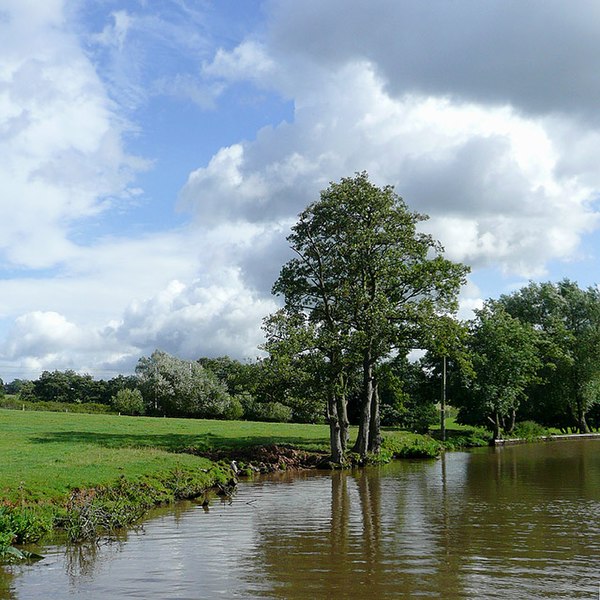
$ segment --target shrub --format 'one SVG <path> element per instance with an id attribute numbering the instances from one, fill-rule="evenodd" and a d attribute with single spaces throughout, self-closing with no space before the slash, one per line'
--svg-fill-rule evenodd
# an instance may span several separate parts
<path id="1" fill-rule="evenodd" d="M 549 435 L 549 431 L 541 425 L 533 421 L 524 421 L 516 424 L 511 435 L 511 437 L 523 439 L 531 441 L 542 438 Z"/>
<path id="2" fill-rule="evenodd" d="M 244 418 L 248 420 L 274 422 L 289 422 L 292 418 L 292 409 L 278 402 L 259 402 L 251 395 L 247 393 L 243 393 L 238 396 L 244 411 Z"/>
<path id="3" fill-rule="evenodd" d="M 227 401 L 223 411 L 223 418 L 227 420 L 236 420 L 241 419 L 244 414 L 244 409 L 238 397 L 230 397 Z"/>
<path id="4" fill-rule="evenodd" d="M 128 415 L 142 415 L 145 411 L 144 401 L 141 392 L 137 389 L 129 389 L 125 388 L 118 391 L 111 399 L 111 403 L 114 410 L 120 413 Z"/>
<path id="5" fill-rule="evenodd" d="M 19 410 L 35 411 L 64 412 L 99 414 L 112 413 L 112 408 L 106 405 L 97 403 L 83 403 L 79 404 L 71 403 L 48 401 L 32 401 L 24 400 L 16 396 L 8 395 L 0 399 L 0 408 Z"/>
<path id="6" fill-rule="evenodd" d="M 442 446 L 439 442 L 428 436 L 418 435 L 419 436 L 404 437 L 400 439 L 389 437 L 384 437 L 381 449 L 382 453 L 389 454 L 391 458 L 435 458 L 441 453 Z"/>

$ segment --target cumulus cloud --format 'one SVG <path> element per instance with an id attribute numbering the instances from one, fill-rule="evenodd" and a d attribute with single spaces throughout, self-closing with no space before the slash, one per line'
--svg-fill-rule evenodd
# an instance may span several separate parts
<path id="1" fill-rule="evenodd" d="M 412 208 L 431 215 L 427 228 L 444 243 L 451 258 L 477 266 L 500 264 L 505 271 L 531 276 L 542 273 L 548 260 L 573 256 L 582 235 L 597 227 L 597 216 L 592 205 L 597 184 L 588 170 L 588 182 L 578 178 L 572 164 L 568 172 L 563 166 L 568 159 L 553 127 L 547 127 L 543 119 L 525 118 L 510 107 L 492 107 L 437 98 L 409 95 L 399 98 L 391 96 L 371 63 L 351 62 L 332 72 L 328 83 L 306 96 L 298 92 L 294 123 L 262 130 L 255 140 L 220 149 L 207 166 L 193 172 L 181 194 L 182 205 L 192 210 L 200 223 L 211 224 L 234 219 L 271 223 L 292 218 L 330 181 L 366 169 L 377 184 L 393 183 Z"/>
<path id="2" fill-rule="evenodd" d="M 148 300 L 133 304 L 127 309 L 122 322 L 115 330 L 116 337 L 133 344 L 138 348 L 148 351 L 154 348 L 160 348 L 175 355 L 192 359 L 201 356 L 232 354 L 238 358 L 252 358 L 258 354 L 257 346 L 262 340 L 260 325 L 265 315 L 275 310 L 275 303 L 271 300 L 248 292 L 236 271 L 230 270 L 221 274 L 224 279 L 208 285 L 204 282 L 197 281 L 187 285 L 174 280 L 161 292 Z"/>
<path id="3" fill-rule="evenodd" d="M 459 101 L 473 101 L 484 104 L 512 105 L 531 114 L 576 112 L 597 122 L 596 99 L 600 92 L 596 58 L 600 51 L 600 40 L 597 29 L 600 7 L 594 0 L 575 0 L 567 6 L 559 0 L 534 0 L 526 2 L 499 0 L 463 0 L 459 2 L 407 0 L 385 0 L 375 3 L 365 0 L 354 0 L 350 8 L 346 0 L 335 0 L 325 3 L 315 0 L 299 3 L 292 0 L 277 0 L 269 3 L 271 10 L 270 44 L 278 54 L 328 65 L 333 72 L 349 61 L 364 58 L 376 66 L 391 94 L 398 98 L 407 93 L 432 96 L 451 96 Z"/>
<path id="4" fill-rule="evenodd" d="M 79 221 L 96 216 L 115 202 L 125 201 L 127 184 L 135 170 L 143 167 L 143 162 L 126 154 L 121 140 L 125 127 L 113 110 L 95 70 L 74 36 L 63 29 L 62 2 L 44 3 L 44 10 L 32 9 L 31 3 L 9 2 L 4 6 L 5 18 L 0 21 L 0 152 L 3 158 L 0 168 L 0 220 L 3 224 L 3 235 L 0 241 L 0 255 L 5 262 L 25 267 L 47 268 L 67 259 L 76 251 L 69 235 Z"/>

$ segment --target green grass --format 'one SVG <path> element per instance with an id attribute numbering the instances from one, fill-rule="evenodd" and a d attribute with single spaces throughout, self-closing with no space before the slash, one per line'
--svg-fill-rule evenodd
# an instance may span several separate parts
<path id="1" fill-rule="evenodd" d="M 207 468 L 210 464 L 208 460 L 180 452 L 191 447 L 204 452 L 216 449 L 234 450 L 242 447 L 273 444 L 290 444 L 306 450 L 326 449 L 329 431 L 325 425 L 313 425 L 136 417 L 0 410 L 0 455 L 3 467 L 0 473 L 0 497 L 11 502 L 22 499 L 30 501 L 45 499 L 55 500 L 65 496 L 71 488 L 109 484 L 121 476 L 134 480 L 146 474 L 180 467 Z"/>
<path id="2" fill-rule="evenodd" d="M 489 445 L 491 434 L 485 428 L 459 424 L 456 422 L 455 417 L 448 417 L 445 422 L 446 426 L 446 440 L 442 443 L 447 450 L 452 450 L 473 447 L 481 447 Z M 431 435 L 436 439 L 440 440 L 440 426 L 437 425 L 431 429 Z"/>

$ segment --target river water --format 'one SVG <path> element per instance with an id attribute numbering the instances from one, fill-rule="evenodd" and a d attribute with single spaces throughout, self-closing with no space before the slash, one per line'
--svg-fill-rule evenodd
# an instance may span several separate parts
<path id="1" fill-rule="evenodd" d="M 109 600 L 122 598 L 194 600 L 220 598 L 266 599 L 369 598 L 517 599 L 540 598 L 600 598 L 600 440 L 582 440 L 449 453 L 436 461 L 397 461 L 383 467 L 348 472 L 284 474 L 242 483 L 231 502 L 215 501 L 207 511 L 195 503 L 183 503 L 169 510 L 157 511 L 137 529 L 110 543 L 75 547 L 51 546 L 40 549 L 47 557 L 37 564 L 6 567 L 0 574 L 0 598 L 23 600 L 84 598 Z"/>

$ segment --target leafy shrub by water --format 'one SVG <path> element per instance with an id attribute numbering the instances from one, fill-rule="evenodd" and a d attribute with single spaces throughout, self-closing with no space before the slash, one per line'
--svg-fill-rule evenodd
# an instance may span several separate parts
<path id="1" fill-rule="evenodd" d="M 36 511 L 26 508 L 2 506 L 0 509 L 0 559 L 4 560 L 18 557 L 27 558 L 27 554 L 16 552 L 11 548 L 12 544 L 25 544 L 37 541 L 45 534 L 52 530 L 54 521 L 52 513 L 40 510 Z"/>
<path id="2" fill-rule="evenodd" d="M 390 437 L 385 437 L 383 441 L 381 451 L 384 456 L 388 455 L 392 458 L 432 458 L 436 457 L 440 454 L 442 447 L 440 443 L 428 436 L 419 435 L 419 436 L 408 437 L 399 439 Z"/>
<path id="3" fill-rule="evenodd" d="M 511 436 L 511 437 L 533 441 L 549 435 L 548 429 L 533 421 L 524 421 L 516 424 Z"/>

